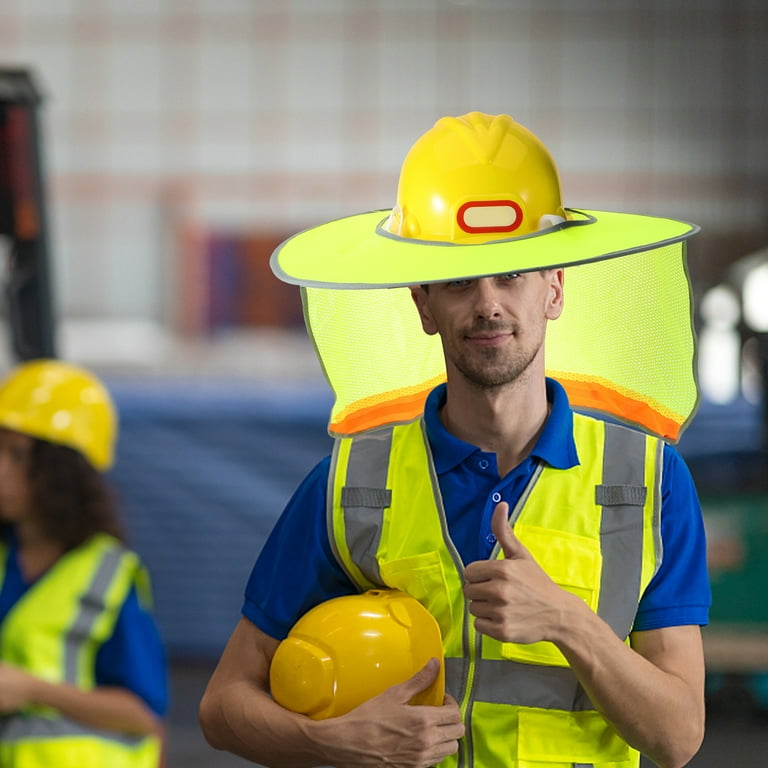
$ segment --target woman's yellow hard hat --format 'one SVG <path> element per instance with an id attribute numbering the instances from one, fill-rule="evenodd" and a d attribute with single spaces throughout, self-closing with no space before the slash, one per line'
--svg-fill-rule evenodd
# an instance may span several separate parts
<path id="1" fill-rule="evenodd" d="M 97 470 L 106 471 L 112 465 L 117 429 L 117 414 L 111 397 L 101 381 L 83 368 L 53 359 L 41 359 L 23 363 L 16 367 L 0 382 L 0 426 L 57 444 L 64 445 L 79 451 Z"/>

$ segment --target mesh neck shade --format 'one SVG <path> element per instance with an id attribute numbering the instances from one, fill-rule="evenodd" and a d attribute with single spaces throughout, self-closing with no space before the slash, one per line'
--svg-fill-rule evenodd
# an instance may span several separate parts
<path id="1" fill-rule="evenodd" d="M 632 425 L 675 443 L 695 413 L 698 401 L 691 292 L 686 265 L 685 241 L 565 269 L 565 305 L 560 319 L 549 323 L 546 342 L 546 373 L 566 388 L 572 407 Z M 408 421 L 421 415 L 428 392 L 446 378 L 440 338 L 424 334 L 408 288 L 347 289 L 302 287 L 307 328 L 335 397 L 328 428 L 332 436 L 349 435 L 387 423 Z"/>

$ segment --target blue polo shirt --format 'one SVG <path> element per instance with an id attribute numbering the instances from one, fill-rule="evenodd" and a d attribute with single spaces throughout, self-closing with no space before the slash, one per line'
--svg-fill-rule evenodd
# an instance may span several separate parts
<path id="1" fill-rule="evenodd" d="M 131 691 L 144 700 L 148 707 L 161 718 L 166 714 L 168 703 L 167 665 L 164 646 L 153 617 L 141 604 L 135 589 L 132 588 L 120 611 L 112 636 L 98 649 L 95 664 L 95 677 L 97 685 L 122 687 Z M 13 536 L 7 543 L 7 556 L 4 565 L 4 576 L 0 593 L 0 627 L 11 609 L 32 585 L 24 580 L 18 561 L 18 550 Z"/>
<path id="2" fill-rule="evenodd" d="M 451 435 L 442 425 L 438 413 L 446 398 L 445 384 L 432 391 L 425 404 L 425 424 L 445 510 L 449 534 L 465 564 L 489 557 L 495 543 L 490 524 L 493 510 L 499 501 L 506 501 L 514 509 L 539 460 L 556 469 L 567 469 L 579 463 L 573 435 L 573 415 L 565 391 L 557 381 L 547 379 L 547 396 L 551 406 L 550 414 L 530 455 L 500 479 L 495 454 L 486 452 Z M 331 552 L 326 525 L 326 498 L 330 461 L 328 456 L 312 470 L 296 491 L 277 522 L 256 561 L 246 587 L 242 614 L 267 634 L 280 640 L 306 611 L 329 598 L 358 593 Z M 698 498 L 689 470 L 677 450 L 665 444 L 663 458 L 661 531 L 663 562 L 642 597 L 634 625 L 636 631 L 688 624 L 706 625 L 711 599 L 706 563 L 704 526 Z"/>

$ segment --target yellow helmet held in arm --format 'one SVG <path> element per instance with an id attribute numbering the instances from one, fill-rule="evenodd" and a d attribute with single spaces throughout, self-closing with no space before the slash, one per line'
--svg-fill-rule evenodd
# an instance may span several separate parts
<path id="1" fill-rule="evenodd" d="M 410 703 L 439 706 L 444 701 L 445 679 L 441 634 L 436 620 L 416 599 L 399 590 L 371 590 L 362 594 L 331 599 L 313 608 L 297 622 L 275 651 L 270 670 L 270 685 L 273 698 L 285 708 L 318 719 L 340 716 L 392 686 L 403 682 L 424 667 L 432 657 L 440 661 L 440 673 L 427 689 L 413 697 Z"/>
<path id="2" fill-rule="evenodd" d="M 5 428 L 78 450 L 98 471 L 105 471 L 112 465 L 114 445 L 117 431 L 117 415 L 112 399 L 104 386 L 94 375 L 79 367 L 56 360 L 41 359 L 23 363 L 12 370 L 0 383 L 0 427 Z"/>

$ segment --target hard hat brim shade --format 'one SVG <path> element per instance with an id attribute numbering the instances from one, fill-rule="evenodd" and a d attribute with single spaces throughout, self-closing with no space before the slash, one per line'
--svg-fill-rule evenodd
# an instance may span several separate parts
<path id="1" fill-rule="evenodd" d="M 282 243 L 271 256 L 271 267 L 276 276 L 285 282 L 308 287 L 346 288 L 353 289 L 396 287 L 471 278 L 508 272 L 521 272 L 578 265 L 657 248 L 689 238 L 700 230 L 697 225 L 680 220 L 635 214 L 567 209 L 568 217 L 566 222 L 534 234 L 471 245 L 404 238 L 390 233 L 382 227 L 390 211 L 374 211 L 343 218 L 300 232 Z"/>
<path id="2" fill-rule="evenodd" d="M 558 319 L 548 324 L 545 357 L 547 374 L 563 383 L 573 407 L 619 420 L 675 442 L 691 419 L 697 406 L 692 299 L 686 265 L 686 241 L 681 241 L 612 258 L 603 258 L 566 270 L 564 311 Z M 426 394 L 447 377 L 441 339 L 425 333 L 407 287 L 369 288 L 365 290 L 308 286 L 301 288 L 306 325 L 336 399 L 328 428 L 333 436 L 352 434 L 386 424 L 410 421 L 422 413 Z"/>

